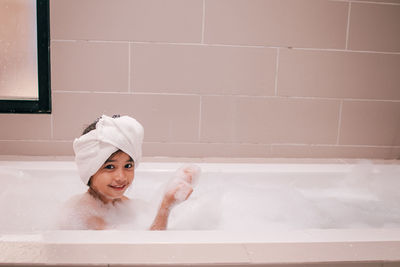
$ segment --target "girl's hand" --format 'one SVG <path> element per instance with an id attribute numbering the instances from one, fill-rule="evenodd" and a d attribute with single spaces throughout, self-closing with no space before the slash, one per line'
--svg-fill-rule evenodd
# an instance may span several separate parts
<path id="1" fill-rule="evenodd" d="M 200 174 L 200 167 L 193 165 L 187 165 L 177 170 L 177 171 L 167 186 L 166 192 L 163 198 L 161 205 L 155 218 L 150 228 L 152 230 L 165 230 L 167 227 L 169 215 L 171 210 L 173 206 L 182 202 L 189 198 L 193 191 L 193 185 L 196 181 Z"/>
<path id="2" fill-rule="evenodd" d="M 193 191 L 193 185 L 196 181 L 200 173 L 200 168 L 195 165 L 186 165 L 177 170 L 173 178 L 167 186 L 167 190 L 164 197 L 165 204 L 169 207 L 171 207 L 184 201 L 187 200 Z"/>
<path id="3" fill-rule="evenodd" d="M 175 184 L 169 188 L 166 193 L 165 193 L 163 202 L 166 208 L 173 208 L 171 207 L 182 202 L 189 198 L 189 197 L 193 191 L 193 189 L 192 185 L 184 181 L 178 181 L 173 183 Z"/>

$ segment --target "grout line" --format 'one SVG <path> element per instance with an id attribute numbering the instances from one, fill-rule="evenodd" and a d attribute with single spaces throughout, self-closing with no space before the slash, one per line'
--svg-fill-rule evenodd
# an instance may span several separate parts
<path id="1" fill-rule="evenodd" d="M 205 9 L 206 11 L 205 6 L 205 0 L 203 0 L 203 12 L 202 16 L 203 14 L 202 19 L 202 30 L 201 43 L 204 44 L 204 40 L 205 28 Z"/>
<path id="2" fill-rule="evenodd" d="M 347 1 L 351 3 L 365 4 L 373 4 L 377 5 L 375 4 L 382 5 L 392 5 L 399 6 L 400 4 L 400 3 L 381 2 L 367 1 L 363 1 L 359 0 L 355 2 L 356 1 L 348 0 L 342 0 L 346 2 L 347 2 Z M 333 1 L 341 1 L 339 0 L 330 0 Z"/>
<path id="3" fill-rule="evenodd" d="M 75 40 L 61 39 L 51 39 L 51 42 L 79 42 L 79 40 Z"/>
<path id="4" fill-rule="evenodd" d="M 275 82 L 275 96 L 278 96 L 278 76 L 279 68 L 280 52 L 280 48 L 277 49 L 276 65 Z"/>
<path id="5" fill-rule="evenodd" d="M 167 143 L 162 141 L 156 142 L 158 141 L 146 141 L 143 143 L 150 144 L 175 144 L 198 145 L 202 145 L 206 144 L 215 145 L 251 145 L 274 146 L 283 146 L 281 145 L 290 146 L 312 146 L 317 147 L 321 146 L 326 147 L 339 147 L 346 148 L 344 147 L 367 148 L 389 148 L 396 149 L 400 148 L 400 146 L 380 145 L 347 145 L 325 144 L 320 144 L 298 143 L 251 143 L 239 142 L 241 143 L 233 142 L 225 142 L 227 143 L 221 142 L 169 142 Z M 62 139 L 58 140 L 42 139 L 0 139 L 0 142 L 19 142 L 23 141 L 28 142 L 53 142 L 66 143 L 73 142 L 73 138 L 69 140 Z"/>
<path id="6" fill-rule="evenodd" d="M 354 50 L 338 49 L 330 48 L 296 47 L 278 46 L 256 45 L 248 45 L 226 44 L 222 44 L 200 43 L 186 43 L 164 42 L 137 41 L 118 41 L 96 40 L 91 40 L 91 42 L 106 43 L 121 43 L 142 44 L 165 45 L 175 45 L 200 46 L 223 47 L 248 48 L 266 49 L 264 48 L 274 49 L 281 48 L 297 50 L 319 51 L 338 52 L 349 52 L 360 53 L 381 54 L 396 55 L 400 55 L 400 52 L 384 51 L 378 51 L 358 50 Z M 79 41 L 81 40 L 51 40 L 57 42 L 72 42 Z"/>
<path id="7" fill-rule="evenodd" d="M 199 113 L 199 124 L 198 139 L 199 143 L 201 140 L 201 132 L 202 126 L 201 128 L 202 124 L 202 104 L 203 96 L 200 96 L 200 100 Z"/>
<path id="8" fill-rule="evenodd" d="M 90 40 L 76 40 L 78 41 L 82 41 L 92 43 L 110 43 L 123 44 L 130 43 L 130 41 L 126 40 L 100 40 L 92 39 Z"/>
<path id="9" fill-rule="evenodd" d="M 350 22 L 351 8 L 352 2 L 350 2 L 349 1 L 347 22 L 346 37 L 345 50 L 348 50 L 349 38 Z"/>
<path id="10" fill-rule="evenodd" d="M 54 141 L 54 114 L 51 114 L 50 120 L 51 124 L 51 132 L 50 130 L 51 134 L 50 136 L 52 141 L 53 139 Z"/>
<path id="11" fill-rule="evenodd" d="M 81 94 L 113 94 L 117 94 L 128 95 L 132 93 L 125 91 L 78 91 L 60 90 L 55 90 L 54 93 L 69 93 L 74 94 L 72 93 Z"/>
<path id="12" fill-rule="evenodd" d="M 383 100 L 377 99 L 364 99 L 348 98 L 344 98 L 341 100 L 346 101 L 351 101 L 356 102 L 354 101 L 365 102 L 387 102 L 398 103 L 400 102 L 400 98 L 399 100 L 381 99 Z"/>
<path id="13" fill-rule="evenodd" d="M 387 52 L 377 51 L 359 50 L 355 50 L 337 49 L 332 49 L 326 48 L 328 49 L 322 48 L 298 48 L 294 47 L 291 49 L 296 50 L 314 51 L 329 52 L 344 52 L 359 53 L 378 54 L 398 55 L 400 55 L 400 52 Z"/>
<path id="14" fill-rule="evenodd" d="M 128 92 L 130 93 L 132 92 L 131 87 L 131 43 L 129 43 L 128 50 Z"/>
<path id="15" fill-rule="evenodd" d="M 64 143 L 68 142 L 72 142 L 74 139 L 74 138 L 70 140 L 64 140 L 52 139 L 54 140 L 48 139 L 0 139 L 0 142 L 19 142 L 23 141 L 28 142 L 64 142 Z"/>
<path id="16" fill-rule="evenodd" d="M 343 99 L 340 103 L 339 111 L 339 115 L 338 126 L 337 137 L 336 144 L 339 145 L 340 136 L 341 128 L 342 116 L 343 102 L 344 102 Z"/>
<path id="17" fill-rule="evenodd" d="M 221 47 L 227 47 L 246 48 L 259 48 L 257 49 L 264 48 L 280 48 L 278 47 L 259 45 L 247 45 L 227 44 L 223 44 L 203 43 L 186 43 L 166 42 L 154 42 L 140 41 L 136 41 L 131 43 L 144 44 L 163 45 L 177 45 L 198 46 L 202 46 Z"/>
<path id="18" fill-rule="evenodd" d="M 373 99 L 351 98 L 323 97 L 301 96 L 278 96 L 272 95 L 268 96 L 264 95 L 251 95 L 229 94 L 211 94 L 189 93 L 174 93 L 152 92 L 133 92 L 133 94 L 140 95 L 154 95 L 177 96 L 200 96 L 223 97 L 251 98 L 268 99 L 298 99 L 313 100 L 336 101 L 344 101 L 375 102 L 383 102 L 400 103 L 400 99 L 398 100 L 384 99 Z M 55 93 L 88 94 L 88 93 L 99 94 L 116 94 L 127 95 L 132 94 L 128 92 L 106 91 L 75 91 L 61 90 L 52 91 Z"/>
<path id="19" fill-rule="evenodd" d="M 251 145 L 274 146 L 301 146 L 308 147 L 306 146 L 313 147 L 334 147 L 343 148 L 347 147 L 366 148 L 400 148 L 400 146 L 380 145 L 382 146 L 376 145 L 348 145 L 326 144 L 320 144 L 298 143 L 253 143 L 239 142 L 241 143 L 235 142 L 170 142 L 168 143 L 160 141 L 159 142 L 155 141 L 146 141 L 143 143 L 152 144 L 174 144 L 197 145 L 202 145 L 206 144 L 215 145 Z M 7 140 L 5 141 L 9 141 L 11 140 Z"/>
<path id="20" fill-rule="evenodd" d="M 296 143 L 272 143 L 267 145 L 276 146 L 282 145 L 293 146 L 311 146 L 318 147 L 322 146 L 329 147 L 343 147 L 343 148 L 347 147 L 366 148 L 400 148 L 400 146 L 380 145 L 382 146 L 376 145 L 347 145 L 329 144 L 310 144 L 304 143 L 306 144 Z"/>

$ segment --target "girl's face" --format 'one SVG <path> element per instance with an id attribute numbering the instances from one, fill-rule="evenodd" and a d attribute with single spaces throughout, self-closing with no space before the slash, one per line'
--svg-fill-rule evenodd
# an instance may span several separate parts
<path id="1" fill-rule="evenodd" d="M 91 178 L 91 185 L 92 189 L 107 199 L 112 200 L 122 198 L 123 194 L 133 181 L 134 177 L 134 163 L 130 156 L 124 152 L 120 151 L 109 158 L 101 167 Z"/>

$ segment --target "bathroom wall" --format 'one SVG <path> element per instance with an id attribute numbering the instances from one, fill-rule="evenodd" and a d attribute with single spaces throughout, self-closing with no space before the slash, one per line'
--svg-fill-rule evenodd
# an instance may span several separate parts
<path id="1" fill-rule="evenodd" d="M 302 157 L 325 158 L 380 158 L 391 159 L 400 157 L 400 0 L 349 1 L 343 0 L 67 0 L 51 0 L 51 28 L 52 114 L 0 114 L 0 155 L 72 155 L 72 140 L 82 132 L 83 128 L 102 114 L 128 114 L 138 119 L 145 127 L 144 156 L 200 157 Z"/>

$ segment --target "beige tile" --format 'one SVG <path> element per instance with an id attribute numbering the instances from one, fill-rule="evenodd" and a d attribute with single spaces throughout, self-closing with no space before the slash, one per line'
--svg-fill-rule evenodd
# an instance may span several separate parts
<path id="1" fill-rule="evenodd" d="M 342 113 L 340 135 L 339 144 L 352 145 L 375 145 L 398 146 L 400 145 L 400 102 L 389 102 L 377 101 L 373 102 L 367 101 L 344 101 Z"/>
<path id="2" fill-rule="evenodd" d="M 222 142 L 231 143 L 240 142 L 239 129 L 241 122 L 237 122 L 239 113 L 245 111 L 239 110 L 239 103 L 242 99 L 229 96 L 226 97 L 218 96 L 212 97 L 202 97 L 201 116 L 201 136 L 200 140 L 204 142 Z M 254 120 L 261 120 L 261 116 L 253 117 L 251 111 L 246 111 L 247 116 Z M 248 138 L 250 142 L 257 142 Z"/>
<path id="3" fill-rule="evenodd" d="M 132 69 L 131 74 L 133 87 L 132 91 L 137 92 L 189 93 L 202 94 L 231 94 L 254 95 L 274 95 L 276 64 L 276 49 L 260 48 L 228 47 L 185 45 L 141 44 L 134 44 L 131 55 L 132 61 Z"/>
<path id="4" fill-rule="evenodd" d="M 400 77 L 399 73 L 400 65 L 400 55 L 380 54 L 348 52 L 318 51 L 312 51 L 285 49 L 281 49 L 279 59 L 278 84 L 278 95 L 289 96 L 301 96 L 324 97 L 376 99 L 400 100 L 400 89 L 399 91 Z"/>
<path id="5" fill-rule="evenodd" d="M 349 146 L 312 146 L 311 149 L 311 157 L 330 158 L 352 158 L 375 159 L 393 159 L 395 158 L 393 154 L 393 148 L 389 147 L 371 147 L 365 146 L 367 147 Z"/>
<path id="6" fill-rule="evenodd" d="M 150 157 L 189 157 L 193 158 L 216 157 L 230 158 L 245 157 L 253 157 L 262 158 L 270 156 L 270 149 L 269 145 L 253 144 L 227 144 L 205 143 L 194 143 L 190 144 L 186 143 L 147 143 L 145 142 L 143 146 L 144 155 Z"/>
<path id="7" fill-rule="evenodd" d="M 271 155 L 272 157 L 281 158 L 310 158 L 312 157 L 311 146 L 306 144 L 283 145 L 277 144 L 272 144 L 271 147 Z"/>
<path id="8" fill-rule="evenodd" d="M 279 157 L 281 158 L 261 157 L 171 157 L 163 156 L 165 157 L 155 156 L 146 156 L 142 158 L 142 162 L 148 162 L 187 163 L 207 163 L 250 164 L 349 164 L 353 162 L 358 162 L 360 159 L 350 159 L 328 158 L 287 158 Z M 400 160 L 389 160 L 379 159 L 371 161 L 374 163 L 377 162 L 377 164 L 400 164 Z M 14 160 L 13 156 L 4 156 L 0 158 Z M 72 160 L 67 157 L 57 157 L 66 160 Z M 264 146 L 267 148 L 270 146 Z"/>
<path id="9" fill-rule="evenodd" d="M 349 35 L 349 49 L 358 50 L 378 51 L 393 52 L 400 52 L 400 5 L 388 5 L 365 3 L 353 3 L 351 7 Z"/>
<path id="10" fill-rule="evenodd" d="M 293 1 L 285 0 L 214 0 L 212 1 L 206 1 L 205 22 L 205 42 L 210 43 L 258 45 L 331 48 L 345 48 L 345 43 L 348 7 L 348 3 L 335 1 L 301 0 Z"/>
<path id="11" fill-rule="evenodd" d="M 53 0 L 50 6 L 51 10 L 51 33 L 52 39 L 72 39 L 95 40 L 119 40 L 144 41 L 187 42 L 200 42 L 202 33 L 202 19 L 203 5 L 202 0 L 121 0 L 117 1 L 99 0 Z"/>
<path id="12" fill-rule="evenodd" d="M 354 2 L 368 2 L 379 3 L 377 2 L 382 3 L 396 3 L 400 4 L 400 0 L 351 0 Z"/>
<path id="13" fill-rule="evenodd" d="M 85 128 L 103 114 L 109 115 L 110 116 L 114 114 L 128 114 L 132 115 L 132 104 L 130 95 L 126 94 L 106 94 L 84 93 L 65 93 L 55 92 L 53 95 L 53 111 L 54 121 L 53 125 L 54 138 L 64 140 L 72 140 L 80 135 Z"/>
<path id="14" fill-rule="evenodd" d="M 367 147 L 351 146 L 313 146 L 311 149 L 311 157 L 330 158 L 356 158 L 361 159 L 359 158 L 366 159 L 397 159 L 393 148 L 389 147 L 371 147 L 365 146 Z M 400 156 L 400 150 L 397 156 Z"/>
<path id="15" fill-rule="evenodd" d="M 141 121 L 145 130 L 145 141 L 154 142 L 196 142 L 199 138 L 199 124 L 200 102 L 200 97 L 196 96 L 170 95 L 159 95 L 155 94 L 143 95 L 133 95 L 133 100 L 131 104 L 133 111 L 133 115 L 137 117 L 139 121 Z"/>
<path id="16" fill-rule="evenodd" d="M 84 128 L 97 118 L 103 114 L 110 115 L 116 114 L 129 115 L 137 119 L 144 126 L 145 132 L 145 141 L 156 141 L 160 142 L 169 141 L 189 141 L 193 142 L 198 140 L 199 117 L 199 97 L 195 96 L 181 96 L 159 95 L 154 94 L 150 95 L 93 93 L 55 93 L 54 98 L 54 136 L 56 139 L 71 140 L 80 135 Z"/>
<path id="17" fill-rule="evenodd" d="M 22 141 L 0 141 L 0 155 L 8 155 L 31 156 L 73 156 L 72 142 L 48 141 L 26 141 L 20 140 Z"/>
<path id="18" fill-rule="evenodd" d="M 273 144 L 271 147 L 271 157 L 294 158 L 357 158 L 380 159 L 396 159 L 396 154 L 394 148 L 390 147 L 373 147 L 347 146 L 343 146 L 331 145 L 327 146 L 321 145 L 288 145 Z M 397 156 L 400 156 L 400 150 L 399 152 Z"/>
<path id="19" fill-rule="evenodd" d="M 31 140 L 40 139 L 51 139 L 51 115 L 47 114 L 0 114 L 0 124 L 2 125 L 0 133 L 0 139 L 7 140 L 14 140 L 27 139 Z"/>
<path id="20" fill-rule="evenodd" d="M 277 143 L 309 143 L 328 144 L 336 142 L 339 110 L 339 101 L 274 98 L 232 97 L 209 96 L 211 97 L 203 97 L 202 104 L 202 113 L 201 140 L 205 142 L 242 143 L 262 143 L 266 144 Z"/>
<path id="21" fill-rule="evenodd" d="M 81 41 L 75 42 L 56 42 L 52 41 L 52 62 L 52 90 L 84 91 L 128 92 L 129 49 L 129 43 L 112 43 L 90 42 Z"/>

